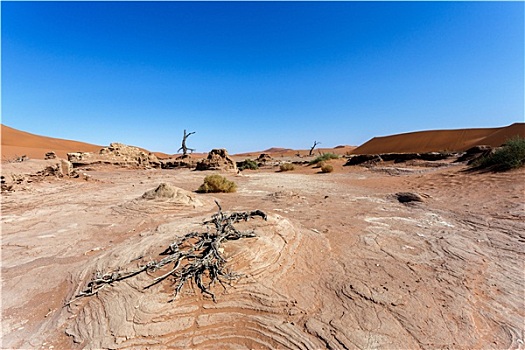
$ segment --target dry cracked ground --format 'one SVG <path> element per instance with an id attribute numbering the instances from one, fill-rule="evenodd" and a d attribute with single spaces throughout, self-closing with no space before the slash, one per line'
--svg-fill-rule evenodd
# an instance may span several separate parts
<path id="1" fill-rule="evenodd" d="M 194 192 L 207 174 L 188 170 L 91 170 L 89 181 L 49 178 L 2 195 L 2 348 L 62 349 L 97 348 L 119 349 L 210 348 L 260 349 L 267 348 L 292 349 L 512 349 L 524 347 L 525 171 L 496 174 L 465 173 L 463 164 L 444 167 L 384 168 L 338 167 L 336 173 L 320 174 L 309 168 L 283 173 L 270 169 L 225 175 L 238 184 L 237 194 L 198 194 Z M 173 302 L 174 281 L 167 280 L 145 290 L 152 277 L 145 274 L 104 287 L 97 295 L 77 299 L 64 308 L 97 272 L 130 271 L 155 259 L 178 236 L 203 229 L 202 223 L 217 211 L 214 199 L 228 212 L 260 209 L 268 213 L 268 220 L 254 219 L 240 224 L 239 229 L 254 230 L 258 237 L 229 241 L 223 245 L 230 269 L 244 275 L 225 289 L 214 284 L 217 303 L 188 282 Z M 141 195 L 165 182 L 182 190 L 174 199 L 143 199 Z M 425 202 L 402 204 L 392 194 L 409 191 L 423 195 Z"/>

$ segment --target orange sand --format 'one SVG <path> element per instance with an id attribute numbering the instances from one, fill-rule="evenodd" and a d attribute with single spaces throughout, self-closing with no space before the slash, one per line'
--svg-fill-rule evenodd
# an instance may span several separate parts
<path id="1" fill-rule="evenodd" d="M 438 130 L 414 132 L 381 137 L 375 137 L 354 150 L 352 154 L 406 153 L 417 153 L 447 151 L 463 151 L 476 145 L 489 145 L 495 147 L 501 146 L 506 140 L 515 136 L 525 137 L 525 123 L 516 123 L 506 127 L 496 128 L 462 129 L 452 130 Z"/>

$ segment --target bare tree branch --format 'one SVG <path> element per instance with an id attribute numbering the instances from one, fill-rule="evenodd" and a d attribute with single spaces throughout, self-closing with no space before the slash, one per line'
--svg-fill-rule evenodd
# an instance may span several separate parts
<path id="1" fill-rule="evenodd" d="M 223 255 L 221 245 L 226 241 L 253 237 L 257 235 L 252 231 L 241 232 L 234 227 L 235 223 L 248 220 L 258 216 L 267 221 L 267 215 L 262 211 L 258 210 L 247 212 L 234 212 L 226 215 L 217 201 L 218 211 L 210 220 L 204 221 L 203 225 L 212 225 L 214 229 L 203 232 L 190 232 L 171 243 L 160 255 L 166 256 L 158 261 L 151 261 L 138 269 L 130 272 L 115 271 L 102 274 L 98 272 L 82 291 L 66 304 L 67 305 L 80 298 L 97 294 L 100 290 L 108 285 L 133 277 L 145 272 L 152 273 L 163 268 L 168 265 L 173 264 L 169 270 L 161 275 L 154 278 L 152 282 L 144 288 L 149 288 L 166 279 L 172 277 L 176 285 L 173 299 L 179 294 L 185 283 L 189 280 L 193 280 L 202 293 L 208 295 L 216 302 L 215 295 L 210 289 L 215 282 L 219 282 L 224 289 L 224 283 L 230 284 L 231 280 L 238 278 L 242 275 L 225 271 L 227 261 Z"/>

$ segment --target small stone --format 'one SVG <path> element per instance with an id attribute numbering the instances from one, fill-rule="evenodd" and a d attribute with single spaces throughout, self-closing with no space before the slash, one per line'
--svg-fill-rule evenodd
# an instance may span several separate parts
<path id="1" fill-rule="evenodd" d="M 422 196 L 416 193 L 408 192 L 399 192 L 395 194 L 395 195 L 399 202 L 403 203 L 414 202 L 423 202 L 424 200 Z"/>

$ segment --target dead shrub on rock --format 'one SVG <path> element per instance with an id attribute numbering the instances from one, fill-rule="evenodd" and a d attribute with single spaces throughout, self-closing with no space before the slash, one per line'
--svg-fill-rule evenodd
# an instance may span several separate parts
<path id="1" fill-rule="evenodd" d="M 233 182 L 220 175 L 214 174 L 216 175 L 210 175 L 206 176 L 203 183 L 196 192 L 205 193 L 229 193 L 236 192 L 238 186 Z"/>

